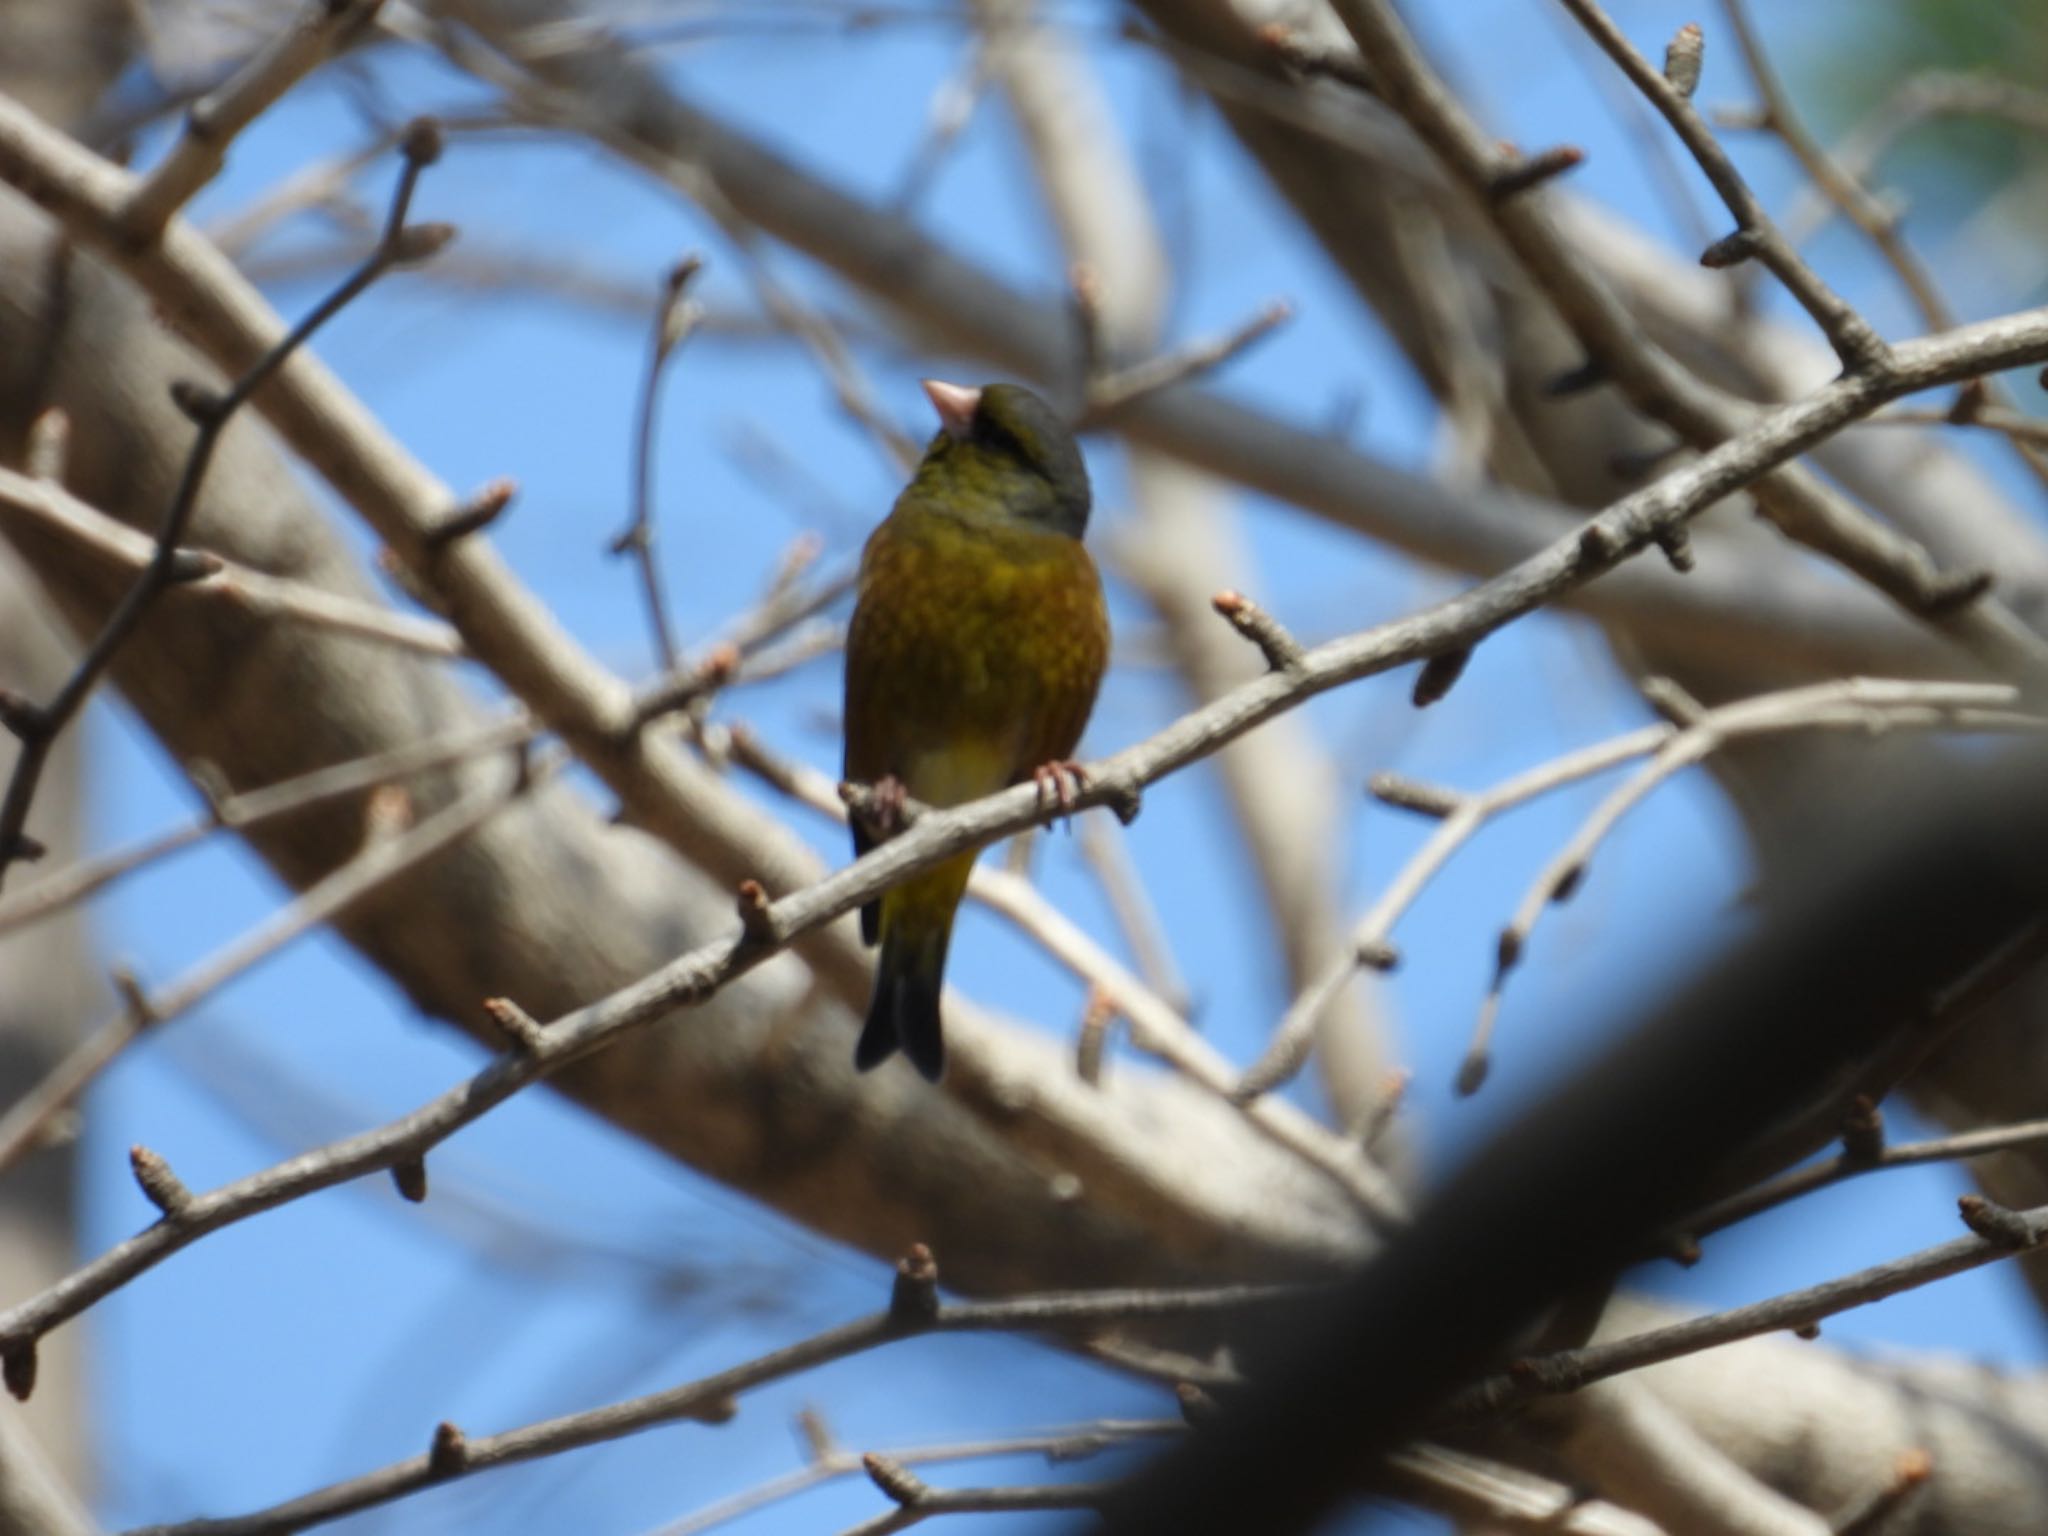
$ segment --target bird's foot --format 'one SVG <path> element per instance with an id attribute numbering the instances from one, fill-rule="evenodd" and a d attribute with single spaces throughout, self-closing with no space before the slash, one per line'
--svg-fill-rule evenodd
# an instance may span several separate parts
<path id="1" fill-rule="evenodd" d="M 908 791 L 903 781 L 892 773 L 884 775 L 871 784 L 867 807 L 867 815 L 871 828 L 879 839 L 891 838 L 900 833 L 907 824 Z"/>
<path id="2" fill-rule="evenodd" d="M 913 809 L 923 809 L 910 799 L 905 783 L 894 774 L 886 774 L 870 784 L 843 781 L 838 788 L 840 797 L 853 821 L 875 842 L 887 841 L 905 830 L 913 819 Z"/>
<path id="3" fill-rule="evenodd" d="M 1072 760 L 1055 760 L 1040 765 L 1033 770 L 1032 778 L 1038 792 L 1041 807 L 1056 806 L 1061 817 L 1070 817 L 1080 793 L 1088 785 L 1088 773 L 1080 762 Z"/>

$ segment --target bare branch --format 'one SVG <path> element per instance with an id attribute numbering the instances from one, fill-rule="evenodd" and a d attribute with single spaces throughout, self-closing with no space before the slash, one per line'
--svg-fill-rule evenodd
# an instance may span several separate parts
<path id="1" fill-rule="evenodd" d="M 1826 1318 L 2035 1248 L 2048 1241 L 2048 1207 L 2015 1213 L 1978 1202 L 2004 1219 L 2004 1234 L 1997 1239 L 1971 1234 L 1829 1281 L 1762 1301 L 1621 1338 L 1517 1361 L 1513 1369 L 1470 1386 L 1455 1395 L 1446 1413 L 1457 1419 L 1489 1413 L 1547 1394 L 1566 1392 L 1634 1370 L 1748 1338 L 1817 1324 Z"/>
<path id="2" fill-rule="evenodd" d="M 1185 1422 L 1178 1418 L 1153 1420 L 1100 1420 L 1051 1430 L 987 1440 L 893 1448 L 876 1453 L 898 1467 L 913 1467 L 1019 1455 L 1043 1455 L 1049 1463 L 1068 1463 L 1094 1457 L 1111 1448 L 1185 1433 Z M 647 1536 L 695 1536 L 770 1505 L 785 1501 L 824 1484 L 867 1471 L 862 1455 L 834 1445 L 814 1414 L 806 1414 L 799 1423 L 810 1442 L 811 1457 L 806 1466 L 715 1503 L 681 1520 L 666 1524 Z"/>
<path id="3" fill-rule="evenodd" d="M 1541 193 L 1487 204 L 1498 230 L 1594 358 L 1638 406 L 1699 449 L 1725 441 L 1751 418 L 1752 407 L 1704 384 L 1649 338 L 1637 320 L 1590 270 L 1577 248 L 1565 241 Z M 2018 674 L 2043 673 L 2048 646 L 1997 600 L 1944 610 L 1939 601 L 1942 578 L 1923 548 L 1878 523 L 1805 470 L 1790 466 L 1759 484 L 1761 505 L 1785 533 L 1850 569 L 1911 613 L 1951 634 L 1997 668 Z M 1744 239 L 1769 249 L 1774 271 L 1801 295 L 1837 346 L 1855 359 L 1848 376 L 1890 368 L 1890 350 L 1800 262 L 1729 164 L 1691 104 L 1622 38 L 1592 0 L 1564 2 L 1676 127 L 1742 221 Z M 1387 0 L 1334 0 L 1385 98 L 1473 193 L 1483 195 L 1502 164 L 1502 152 L 1436 75 Z"/>
<path id="4" fill-rule="evenodd" d="M 213 572 L 180 548 L 221 433 L 239 411 L 324 324 L 394 266 L 426 258 L 448 238 L 445 227 L 405 223 L 419 173 L 437 157 L 440 144 L 431 124 L 419 123 L 406 135 L 404 163 L 377 249 L 347 279 L 268 349 L 224 392 L 217 395 L 194 385 L 173 394 L 198 428 L 175 494 L 156 529 L 154 553 L 55 696 L 12 725 L 22 744 L 0 806 L 0 882 L 11 862 L 27 855 L 31 845 L 23 841 L 27 816 L 52 743 L 82 706 L 113 657 L 162 594 L 181 581 Z"/>
<path id="5" fill-rule="evenodd" d="M 530 766 L 522 760 L 503 782 L 470 794 L 396 836 L 380 837 L 373 831 L 361 852 L 258 927 L 230 943 L 154 994 L 135 994 L 118 1014 L 84 1037 L 34 1089 L 0 1115 L 0 1171 L 10 1167 L 35 1146 L 53 1117 L 68 1107 L 138 1033 L 180 1015 L 292 941 L 346 913 L 358 903 L 445 851 L 561 767 L 562 755 L 553 754 Z"/>
<path id="6" fill-rule="evenodd" d="M 656 311 L 647 369 L 643 380 L 637 412 L 633 452 L 634 488 L 632 512 L 624 530 L 611 541 L 610 550 L 615 555 L 632 554 L 639 570 L 647 612 L 661 668 L 672 673 L 677 667 L 677 649 L 668 616 L 655 545 L 653 466 L 657 401 L 669 360 L 702 319 L 703 307 L 689 297 L 689 290 L 703 263 L 695 254 L 676 263 L 664 280 L 662 299 Z"/>
<path id="7" fill-rule="evenodd" d="M 656 1425 L 686 1421 L 724 1422 L 737 1398 L 757 1387 L 907 1338 L 932 1333 L 1040 1333 L 1085 1337 L 1107 1325 L 1156 1319 L 1225 1315 L 1285 1305 L 1303 1296 L 1301 1288 L 1240 1286 L 1201 1290 L 1055 1293 L 994 1302 L 939 1304 L 924 1320 L 906 1319 L 890 1308 L 829 1329 L 739 1365 L 663 1391 L 487 1436 L 465 1435 L 459 1463 L 423 1454 L 249 1515 L 139 1528 L 128 1536 L 278 1536 L 387 1503 L 457 1477 L 615 1439 Z M 913 1491 L 907 1471 L 898 1483 L 907 1496 L 899 1502 L 934 1514 L 971 1507 L 966 1490 L 955 1496 Z M 1061 1502 L 1020 1502 L 1046 1490 L 1018 1490 L 990 1508 L 1069 1508 Z"/>
<path id="8" fill-rule="evenodd" d="M 1670 124 L 1737 221 L 1737 233 L 1748 253 L 1766 265 L 1826 334 L 1846 370 L 1883 365 L 1885 344 L 1866 320 L 1804 261 L 1772 220 L 1689 97 L 1644 58 L 1594 0 L 1560 0 Z"/>
<path id="9" fill-rule="evenodd" d="M 225 166 L 227 151 L 236 136 L 374 17 L 383 0 L 311 0 L 296 19 L 225 83 L 198 100 L 189 111 L 183 132 L 170 151 L 137 183 L 119 215 L 124 237 L 139 244 L 156 239 L 173 215 Z"/>
<path id="10" fill-rule="evenodd" d="M 1693 711 L 1683 723 L 1648 727 L 1569 753 L 1478 793 L 1460 795 L 1396 780 L 1373 788 L 1396 804 L 1421 808 L 1444 819 L 1357 924 L 1350 948 L 1292 1002 L 1264 1053 L 1235 1089 L 1240 1100 L 1254 1098 L 1289 1080 L 1299 1070 L 1326 1000 L 1360 967 L 1390 968 L 1399 956 L 1391 941 L 1394 927 L 1449 859 L 1482 827 L 1509 809 L 1637 757 L 1650 757 L 1645 767 L 1602 800 L 1573 837 L 1539 872 L 1500 938 L 1499 961 L 1475 1037 L 1458 1076 L 1461 1092 L 1475 1092 L 1487 1073 L 1491 1031 L 1504 979 L 1520 959 L 1535 923 L 1550 904 L 1568 899 L 1576 889 L 1597 846 L 1623 815 L 1664 781 L 1736 740 L 1791 731 L 1970 730 L 2035 730 L 2048 722 L 2013 712 L 2021 697 L 2016 690 L 1993 684 L 1920 684 L 1871 679 L 1851 679 L 1744 700 L 1710 711 Z"/>
<path id="11" fill-rule="evenodd" d="M 52 872 L 0 902 L 0 933 L 37 921 L 220 831 L 251 832 L 280 819 L 422 772 L 529 743 L 538 732 L 523 713 L 478 729 L 462 730 L 240 793 L 216 795 L 207 813 L 123 848 L 87 858 Z"/>
<path id="12" fill-rule="evenodd" d="M 322 627 L 431 656 L 457 658 L 465 655 L 462 641 L 452 626 L 440 621 L 350 599 L 312 585 L 272 575 L 189 547 L 180 554 L 194 574 L 178 584 L 186 592 L 211 594 L 254 613 Z M 50 480 L 24 475 L 0 466 L 0 514 L 30 520 L 37 526 L 75 540 L 81 546 L 138 574 L 148 569 L 157 542 L 74 497 Z"/>

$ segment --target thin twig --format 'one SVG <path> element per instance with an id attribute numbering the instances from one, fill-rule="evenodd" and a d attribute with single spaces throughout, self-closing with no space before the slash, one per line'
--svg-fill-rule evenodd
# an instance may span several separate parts
<path id="1" fill-rule="evenodd" d="M 1393 928 L 1452 855 L 1487 822 L 1510 808 L 1656 748 L 1669 732 L 1669 727 L 1649 727 L 1547 762 L 1485 791 L 1469 795 L 1433 790 L 1417 795 L 1407 781 L 1375 781 L 1374 789 L 1390 802 L 1442 815 L 1442 822 L 1357 923 L 1349 947 L 1291 1002 L 1265 1052 L 1247 1069 L 1234 1094 L 1247 1103 L 1290 1080 L 1306 1062 L 1323 1011 L 1361 967 L 1390 970 L 1400 959 L 1391 939 Z"/>
<path id="2" fill-rule="evenodd" d="M 1293 306 L 1285 300 L 1275 300 L 1230 331 L 1090 379 L 1078 425 L 1089 428 L 1109 421 L 1131 403 L 1219 369 L 1293 318 Z"/>
<path id="3" fill-rule="evenodd" d="M 1541 914 L 1577 891 L 1595 851 L 1626 813 L 1675 776 L 1732 743 L 1751 737 L 1795 731 L 1841 731 L 1876 734 L 1891 730 L 2027 732 L 2048 728 L 2048 719 L 2017 712 L 2018 691 L 1998 684 L 1922 683 L 1875 679 L 1849 679 L 1742 701 L 1707 712 L 1686 727 L 1673 731 L 1641 768 L 1604 797 L 1532 881 L 1498 939 L 1496 969 L 1481 1006 L 1480 1017 L 1458 1079 L 1463 1092 L 1475 1091 L 1488 1071 L 1491 1038 L 1506 980 L 1518 965 Z"/>
<path id="4" fill-rule="evenodd" d="M 1160 998 L 1185 1017 L 1190 1011 L 1191 999 L 1185 976 L 1175 958 L 1170 934 L 1131 855 L 1123 830 L 1110 820 L 1083 817 L 1078 826 L 1078 845 L 1083 859 L 1094 876 L 1141 977 Z"/>
<path id="5" fill-rule="evenodd" d="M 938 1515 L 1097 1509 L 1117 1490 L 1115 1483 L 1093 1482 L 938 1489 L 872 1454 L 865 1461 L 870 1478 L 896 1502 L 898 1508 L 844 1529 L 840 1536 L 890 1536 Z"/>
<path id="6" fill-rule="evenodd" d="M 1543 207 L 1542 192 L 1485 204 L 1498 230 L 1536 284 L 1552 299 L 1593 362 L 1641 409 L 1700 451 L 1747 431 L 1755 407 L 1701 380 L 1656 342 L 1629 307 L 1590 268 Z M 1885 526 L 1809 471 L 1790 464 L 1758 482 L 1759 505 L 1781 530 L 1858 575 L 1905 610 L 1955 638 L 2001 672 L 2048 677 L 2048 647 L 2007 605 L 1978 591 L 1971 601 L 1951 605 L 1945 598 L 1950 581 L 1920 545 Z M 1332 0 L 1388 105 L 1401 115 L 1472 193 L 1482 197 L 1503 165 L 1503 151 L 1436 73 L 1388 0 Z M 1684 95 L 1633 49 L 1598 8 L 1584 0 L 1564 1 L 1651 101 L 1679 126 L 1688 148 L 1702 148 L 1739 214 L 1762 214 Z M 1839 301 L 1807 273 L 1800 286 L 1859 362 L 1847 374 L 1890 372 L 1893 354 L 1880 343 L 1866 350 L 1855 338 L 1869 329 L 1838 310 Z M 1767 244 L 1795 278 L 1805 269 L 1780 235 Z"/>
<path id="7" fill-rule="evenodd" d="M 1757 88 L 1761 106 L 1759 126 L 1777 136 L 1820 190 L 1871 242 L 1906 291 L 1929 331 L 1945 330 L 1956 323 L 1956 314 L 1943 296 L 1933 276 L 1905 238 L 1898 208 L 1877 198 L 1821 145 L 1806 125 L 1759 37 L 1745 0 L 1722 0 L 1723 8 Z M 1965 385 L 1958 415 L 1962 420 L 1993 406 L 2010 411 L 2010 401 L 1987 380 Z M 2048 484 L 2048 464 L 2021 435 L 2008 434 L 2026 468 L 2044 484 Z"/>
<path id="8" fill-rule="evenodd" d="M 647 366 L 637 407 L 633 449 L 634 479 L 633 505 L 627 526 L 608 545 L 614 555 L 632 555 L 639 570 L 647 613 L 661 669 L 668 674 L 677 670 L 677 649 L 667 609 L 656 550 L 654 508 L 654 450 L 657 401 L 670 359 L 703 318 L 703 307 L 689 296 L 689 288 L 702 267 L 701 258 L 691 254 L 673 266 L 665 277 L 661 302 L 656 311 Z"/>
<path id="9" fill-rule="evenodd" d="M 657 1425 L 688 1420 L 722 1422 L 742 1394 L 769 1383 L 911 1337 L 933 1333 L 1088 1333 L 1113 1324 L 1154 1319 L 1212 1316 L 1298 1303 L 1307 1292 L 1301 1287 L 1236 1286 L 1184 1291 L 1161 1290 L 1054 1293 L 993 1302 L 940 1304 L 926 1319 L 908 1320 L 888 1308 L 683 1385 L 492 1435 L 462 1437 L 463 1455 L 436 1466 L 426 1453 L 248 1515 L 139 1528 L 127 1536 L 278 1536 L 383 1504 L 460 1477 L 621 1437 Z"/>
<path id="10" fill-rule="evenodd" d="M 178 583 L 185 592 L 212 595 L 261 616 L 282 618 L 426 655 L 454 659 L 467 654 L 455 628 L 440 620 L 394 610 L 377 603 L 350 598 L 310 583 L 273 575 L 204 551 L 186 549 L 180 556 L 195 574 Z M 0 513 L 18 515 L 134 572 L 148 569 L 157 541 L 78 499 L 52 481 L 28 476 L 0 466 Z"/>
<path id="11" fill-rule="evenodd" d="M 1857 1156 L 1845 1151 L 1823 1160 L 1794 1169 L 1709 1207 L 1680 1224 L 1688 1238 L 1699 1239 L 1809 1194 L 1867 1173 L 1934 1162 L 1969 1159 L 2048 1142 L 2048 1119 L 2026 1121 L 1933 1139 L 1888 1145 L 1874 1156 Z"/>
<path id="12" fill-rule="evenodd" d="M 1178 1418 L 1154 1420 L 1099 1420 L 1057 1429 L 987 1440 L 894 1448 L 878 1453 L 901 1466 L 941 1465 L 970 1460 L 1040 1454 L 1052 1463 L 1068 1463 L 1089 1458 L 1120 1445 L 1185 1434 L 1186 1421 Z M 813 1455 L 806 1465 L 647 1532 L 644 1536 L 696 1536 L 762 1508 L 792 1499 L 818 1486 L 864 1472 L 863 1456 L 828 1442 L 813 1444 Z"/>
<path id="13" fill-rule="evenodd" d="M 1790 244 L 1718 141 L 1705 118 L 1689 98 L 1631 45 L 1625 36 L 1595 0 L 1559 0 L 1670 125 L 1737 221 L 1737 234 L 1746 252 L 1767 267 L 1823 331 L 1845 368 L 1852 371 L 1883 365 L 1887 347 L 1868 321 L 1826 283 Z"/>
<path id="14" fill-rule="evenodd" d="M 1321 1011 L 1360 967 L 1391 969 L 1400 958 L 1392 942 L 1393 929 L 1453 855 L 1484 826 L 1513 807 L 1638 757 L 1650 756 L 1651 764 L 1604 799 L 1574 837 L 1539 873 L 1500 939 L 1499 964 L 1482 1013 L 1481 1026 L 1458 1074 L 1461 1091 L 1474 1091 L 1486 1075 L 1491 1027 L 1504 977 L 1520 958 L 1533 925 L 1549 904 L 1567 899 L 1579 883 L 1591 854 L 1622 814 L 1667 779 L 1736 739 L 1785 731 L 1973 728 L 2001 731 L 2047 727 L 2047 722 L 2009 713 L 2020 697 L 2015 689 L 1993 684 L 1951 684 L 1852 679 L 1765 695 L 1696 714 L 1687 723 L 1650 726 L 1569 753 L 1482 791 L 1464 795 L 1390 778 L 1373 783 L 1382 799 L 1441 817 L 1441 823 L 1360 919 L 1349 948 L 1291 1002 L 1265 1052 L 1246 1072 L 1235 1093 L 1241 1100 L 1257 1097 L 1290 1080 L 1305 1061 Z"/>
<path id="15" fill-rule="evenodd" d="M 292 903 L 153 994 L 134 993 L 117 1014 L 81 1039 L 42 1079 L 0 1117 L 0 1173 L 37 1145 L 51 1120 L 72 1105 L 96 1077 L 141 1031 L 175 1018 L 302 935 L 343 916 L 362 901 L 441 854 L 558 769 L 563 760 L 559 752 L 531 765 L 521 761 L 503 783 L 469 794 L 397 836 L 368 838 L 362 851 L 300 894 Z"/>
<path id="16" fill-rule="evenodd" d="M 1995 1238 L 1973 1233 L 1841 1277 L 1761 1301 L 1612 1340 L 1517 1361 L 1512 1369 L 1457 1392 L 1445 1412 L 1453 1420 L 1488 1414 L 1545 1395 L 1574 1391 L 1592 1382 L 1753 1337 L 1814 1325 L 1839 1313 L 2039 1248 L 2048 1238 L 2048 1206 L 2013 1212 L 1965 1195 L 1966 1214 L 1976 1212 L 1975 1223 L 1998 1230 Z"/>
<path id="17" fill-rule="evenodd" d="M 0 902 L 0 934 L 29 924 L 93 895 L 109 885 L 224 830 L 247 833 L 301 812 L 422 772 L 531 742 L 539 732 L 522 712 L 507 719 L 400 746 L 364 758 L 311 771 L 277 783 L 218 797 L 205 814 L 127 845 L 53 871 Z"/>
<path id="18" fill-rule="evenodd" d="M 183 133 L 168 153 L 136 184 L 120 215 L 123 236 L 139 245 L 155 239 L 173 215 L 225 166 L 227 150 L 236 136 L 374 17 L 384 0 L 312 0 L 298 17 L 221 86 L 205 94 L 189 109 Z"/>
<path id="19" fill-rule="evenodd" d="M 406 217 L 419 175 L 439 154 L 439 138 L 430 122 L 415 123 L 404 140 L 404 161 L 378 248 L 343 282 L 221 394 L 193 386 L 178 392 L 180 403 L 195 420 L 197 432 L 172 499 L 158 525 L 152 557 L 114 609 L 68 679 L 50 701 L 9 722 L 22 745 L 0 807 L 0 884 L 10 864 L 33 849 L 24 834 L 27 816 L 48 755 L 58 735 L 82 707 L 104 670 L 162 593 L 187 574 L 180 547 L 221 434 L 238 411 L 318 329 L 394 266 L 428 258 L 452 233 L 444 225 L 407 226 Z"/>
<path id="20" fill-rule="evenodd" d="M 1634 1512 L 1586 1496 L 1582 1491 L 1509 1465 L 1491 1461 L 1463 1450 L 1423 1443 L 1392 1452 L 1381 1474 L 1396 1495 L 1420 1507 L 1453 1517 L 1469 1529 L 1526 1533 L 1530 1536 L 1664 1536 L 1662 1528 Z"/>
<path id="21" fill-rule="evenodd" d="M 2048 447 L 2048 422 L 2005 407 L 1987 405 L 1961 413 L 1954 410 L 1916 407 L 1894 407 L 1873 415 L 1863 426 L 1893 426 L 1974 428 L 1998 433 L 2033 447 Z"/>

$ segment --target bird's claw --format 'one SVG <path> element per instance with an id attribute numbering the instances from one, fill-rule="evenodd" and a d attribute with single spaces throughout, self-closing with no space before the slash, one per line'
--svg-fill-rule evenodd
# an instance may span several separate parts
<path id="1" fill-rule="evenodd" d="M 871 784 L 866 813 L 871 827 L 878 839 L 886 840 L 900 833 L 906 826 L 907 788 L 902 779 L 890 772 Z"/>
<path id="2" fill-rule="evenodd" d="M 1081 763 L 1071 760 L 1055 760 L 1040 765 L 1033 770 L 1032 778 L 1037 790 L 1041 807 L 1056 805 L 1061 817 L 1071 817 L 1079 795 L 1088 783 L 1088 774 Z"/>

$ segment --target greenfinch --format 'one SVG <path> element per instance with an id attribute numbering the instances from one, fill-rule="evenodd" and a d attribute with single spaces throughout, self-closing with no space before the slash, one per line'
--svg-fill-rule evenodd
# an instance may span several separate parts
<path id="1" fill-rule="evenodd" d="M 1100 579 L 1082 543 L 1092 500 L 1082 455 L 1065 423 L 1042 399 L 1018 385 L 996 383 L 976 389 L 929 380 L 923 386 L 941 422 L 909 484 L 865 545 L 845 657 L 845 779 L 873 788 L 883 808 L 906 797 L 937 808 L 958 805 L 1031 778 L 1066 804 L 1080 775 L 1069 759 L 1089 715 L 1108 660 L 1110 636 Z M 940 999 L 951 928 L 975 858 L 971 851 L 921 872 L 862 907 L 862 937 L 881 948 L 872 1001 L 854 1054 L 857 1067 L 870 1070 L 900 1049 L 919 1072 L 936 1082 L 944 1064 Z M 856 856 L 889 829 L 854 817 Z"/>

